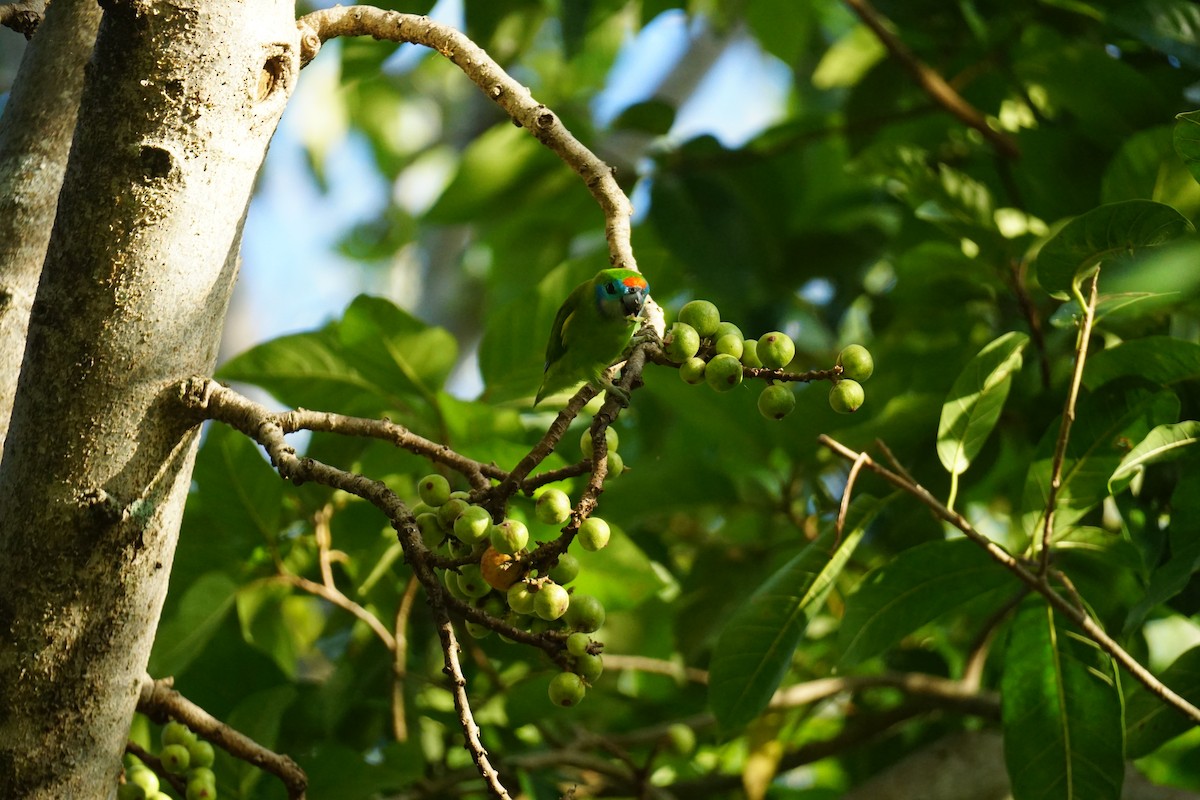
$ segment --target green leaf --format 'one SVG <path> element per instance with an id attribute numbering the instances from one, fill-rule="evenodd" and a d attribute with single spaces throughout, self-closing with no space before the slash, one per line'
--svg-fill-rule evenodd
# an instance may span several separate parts
<path id="1" fill-rule="evenodd" d="M 1091 389 L 1095 389 L 1121 377 L 1136 376 L 1165 387 L 1200 378 L 1200 344 L 1165 336 L 1153 336 L 1126 341 L 1113 348 L 1096 353 L 1089 359 L 1084 372 L 1084 385 Z"/>
<path id="2" fill-rule="evenodd" d="M 1193 728 L 1194 724 L 1178 710 L 1168 705 L 1144 687 L 1140 682 L 1129 691 L 1126 708 L 1126 725 L 1128 740 L 1128 757 L 1139 758 L 1151 753 L 1167 741 Z M 1200 704 L 1200 645 L 1185 651 L 1158 677 L 1163 683 L 1192 704 Z"/>
<path id="3" fill-rule="evenodd" d="M 442 328 L 430 326 L 383 298 L 360 295 L 350 304 L 336 329 L 348 364 L 373 385 L 379 394 L 406 402 L 422 401 L 431 405 L 453 367 L 457 357 L 457 345 L 452 335 Z"/>
<path id="4" fill-rule="evenodd" d="M 850 666 L 881 653 L 917 629 L 945 614 L 996 589 L 1015 590 L 1019 585 L 1008 571 L 996 563 L 975 542 L 965 539 L 923 543 L 903 551 L 894 559 L 867 574 L 846 601 L 846 611 L 839 632 L 842 665 Z"/>
<path id="5" fill-rule="evenodd" d="M 1170 548 L 1168 557 L 1154 568 L 1150 575 L 1143 598 L 1130 610 L 1124 625 L 1124 633 L 1131 634 L 1155 608 L 1184 591 L 1194 575 L 1200 568 L 1200 472 L 1192 468 L 1184 471 L 1170 498 L 1170 519 L 1167 535 Z"/>
<path id="6" fill-rule="evenodd" d="M 818 10 L 809 4 L 797 4 L 790 0 L 757 0 L 740 9 L 748 26 L 763 49 L 790 65 L 794 64 L 820 31 Z"/>
<path id="7" fill-rule="evenodd" d="M 343 319 L 314 332 L 284 336 L 255 347 L 229 361 L 217 372 L 220 379 L 247 382 L 264 388 L 286 405 L 373 417 L 390 414 L 404 418 L 406 424 L 424 433 L 437 429 L 436 396 L 458 356 L 454 338 L 443 329 L 430 326 L 384 299 L 360 295 L 348 306 Z"/>
<path id="8" fill-rule="evenodd" d="M 231 713 L 227 722 L 231 728 L 247 736 L 260 745 L 269 749 L 276 748 L 283 716 L 296 700 L 298 693 L 295 687 L 286 685 L 263 690 L 246 696 Z M 231 760 L 241 798 L 251 796 L 254 787 L 263 777 L 265 773 L 259 766 L 241 759 Z"/>
<path id="9" fill-rule="evenodd" d="M 1200 183 L 1200 111 L 1193 111 L 1177 115 L 1177 122 L 1174 129 L 1173 140 L 1175 149 L 1193 177 Z"/>
<path id="10" fill-rule="evenodd" d="M 1015 800 L 1119 800 L 1124 773 L 1124 729 L 1121 691 L 1112 660 L 1093 643 L 1058 619 L 1040 596 L 1025 601 L 1011 623 L 1001 684 L 1005 760 Z"/>
<path id="11" fill-rule="evenodd" d="M 1159 51 L 1173 56 L 1193 68 L 1200 67 L 1200 7 L 1188 0 L 1141 0 L 1141 2 L 1127 2 L 1117 4 L 1108 20 L 1111 25 L 1135 36 Z"/>
<path id="12" fill-rule="evenodd" d="M 345 361 L 334 329 L 332 325 L 317 331 L 283 336 L 256 346 L 225 363 L 216 373 L 218 379 L 253 384 L 264 389 L 285 405 L 351 413 L 366 413 L 365 399 L 374 397 L 373 387 Z"/>
<path id="13" fill-rule="evenodd" d="M 821 609 L 834 581 L 860 541 L 868 523 L 880 509 L 881 501 L 861 495 L 853 504 L 847 518 L 844 540 L 835 552 L 830 552 L 836 535 L 831 522 L 822 534 L 764 583 L 729 622 L 718 639 L 710 665 L 709 704 L 723 729 L 739 729 L 755 718 L 765 707 L 787 673 L 793 654 L 810 622 Z"/>
<path id="14" fill-rule="evenodd" d="M 1176 421 L 1180 403 L 1173 393 L 1159 390 L 1141 381 L 1128 380 L 1109 384 L 1081 399 L 1077 405 L 1076 418 L 1064 458 L 1054 517 L 1054 539 L 1058 538 L 1108 495 L 1108 481 L 1126 454 L 1130 443 L 1143 439 L 1154 426 Z M 1040 537 L 1048 498 L 1053 459 L 1060 423 L 1057 418 L 1043 435 L 1028 471 L 1022 497 L 1022 525 L 1027 535 Z"/>
<path id="15" fill-rule="evenodd" d="M 870 29 L 863 24 L 850 29 L 825 52 L 813 73 L 811 78 L 813 85 L 822 90 L 850 87 L 858 83 L 871 68 L 887 55 L 886 49 Z M 785 17 L 793 14 L 785 13 Z"/>
<path id="16" fill-rule="evenodd" d="M 1135 474 L 1140 471 L 1147 465 L 1176 459 L 1184 455 L 1187 447 L 1195 443 L 1200 437 L 1200 421 L 1189 420 L 1184 422 L 1161 425 L 1155 428 L 1124 457 L 1108 481 L 1109 493 L 1115 494 L 1127 487 Z"/>
<path id="17" fill-rule="evenodd" d="M 505 213 L 519 195 L 528 193 L 531 184 L 547 171 L 561 169 L 561 165 L 554 156 L 527 132 L 506 121 L 496 125 L 474 139 L 463 153 L 457 172 L 425 217 L 429 221 L 442 224 L 461 223 Z"/>
<path id="18" fill-rule="evenodd" d="M 546 347 L 556 312 L 578 284 L 593 277 L 602 261 L 592 255 L 564 262 L 552 270 L 538 283 L 535 291 L 490 311 L 479 350 L 479 366 L 486 387 L 485 398 L 494 403 L 526 398 L 530 405 L 543 375 Z"/>
<path id="19" fill-rule="evenodd" d="M 615 130 L 635 131 L 653 136 L 661 136 L 669 132 L 674 122 L 676 110 L 671 104 L 659 99 L 650 99 L 626 107 L 610 125 Z"/>
<path id="20" fill-rule="evenodd" d="M 238 616 L 245 640 L 269 655 L 286 675 L 295 678 L 302 659 L 309 658 L 311 666 L 321 659 L 313 648 L 326 623 L 327 609 L 321 600 L 311 595 L 295 593 L 288 585 L 263 581 L 244 587 L 236 595 Z"/>
<path id="21" fill-rule="evenodd" d="M 577 591 L 597 597 L 609 612 L 632 608 L 664 589 L 668 584 L 641 548 L 615 524 L 610 524 L 612 528 L 612 538 L 607 546 L 596 552 L 586 554 L 586 567 L 571 585 Z M 544 529 L 538 524 L 534 534 L 542 537 Z"/>
<path id="22" fill-rule="evenodd" d="M 1094 324 L 1098 326 L 1108 316 L 1118 316 L 1124 319 L 1134 319 L 1158 312 L 1165 306 L 1179 302 L 1180 294 L 1176 292 L 1161 293 L 1155 292 L 1126 292 L 1099 296 L 1094 313 Z M 1053 327 L 1061 329 L 1076 329 L 1083 315 L 1076 304 L 1067 303 L 1060 306 L 1050 317 L 1050 322 Z"/>
<path id="23" fill-rule="evenodd" d="M 192 474 L 193 487 L 188 499 L 171 574 L 171 589 L 164 612 L 164 618 L 175 611 L 176 593 L 181 593 L 204 574 L 220 570 L 236 577 L 254 568 L 247 563 L 256 549 L 275 540 L 285 523 L 281 513 L 286 484 L 264 458 L 260 447 L 240 432 L 221 424 L 214 424 L 207 431 Z"/>
<path id="24" fill-rule="evenodd" d="M 1160 246 L 1193 230 L 1191 223 L 1170 206 L 1146 200 L 1129 200 L 1100 206 L 1069 221 L 1041 247 L 1035 262 L 1039 281 L 1044 289 L 1054 296 L 1064 298 L 1099 265 L 1107 261 L 1128 257 L 1143 249 Z"/>
<path id="25" fill-rule="evenodd" d="M 1010 331 L 988 344 L 968 363 L 954 383 L 943 405 L 937 439 L 937 453 L 944 467 L 952 474 L 962 474 L 977 455 L 997 422 L 1011 386 L 1013 375 L 1021 369 L 1022 353 L 1030 338 L 1026 334 Z"/>
<path id="26" fill-rule="evenodd" d="M 202 651 L 214 635 L 233 605 L 237 586 L 231 578 L 222 572 L 211 572 L 197 579 L 185 592 L 174 615 L 160 624 L 155 639 L 148 669 L 153 675 L 174 675 L 182 672 Z"/>

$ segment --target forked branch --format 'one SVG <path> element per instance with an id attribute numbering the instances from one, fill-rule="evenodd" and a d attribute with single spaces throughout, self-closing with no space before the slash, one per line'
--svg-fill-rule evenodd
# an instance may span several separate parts
<path id="1" fill-rule="evenodd" d="M 865 453 L 857 452 L 826 435 L 820 435 L 819 440 L 822 445 L 849 462 L 861 463 L 862 467 L 878 475 L 897 488 L 913 496 L 932 510 L 937 517 L 949 523 L 985 550 L 992 559 L 1010 571 L 1024 584 L 1045 598 L 1052 607 L 1073 623 L 1157 697 L 1180 711 L 1195 723 L 1200 724 L 1200 709 L 1166 686 L 1104 631 L 1080 601 L 1066 598 L 1051 585 L 1050 578 L 1055 577 L 1053 569 L 1043 574 L 1031 568 L 980 532 L 962 515 L 948 508 L 922 485 L 881 465 Z"/>
<path id="2" fill-rule="evenodd" d="M 315 57 L 323 42 L 335 37 L 370 36 L 378 40 L 417 44 L 431 48 L 450 60 L 519 126 L 524 128 L 578 173 L 603 212 L 611 265 L 618 268 L 638 269 L 631 245 L 631 204 L 615 179 L 613 169 L 582 144 L 550 109 L 535 100 L 528 89 L 510 76 L 481 48 L 460 31 L 424 17 L 362 5 L 320 9 L 298 20 L 301 36 L 301 62 L 305 65 Z"/>

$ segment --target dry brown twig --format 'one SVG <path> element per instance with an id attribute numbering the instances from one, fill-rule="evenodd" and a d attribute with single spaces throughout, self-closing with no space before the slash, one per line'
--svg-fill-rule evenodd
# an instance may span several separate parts
<path id="1" fill-rule="evenodd" d="M 862 459 L 863 466 L 897 488 L 913 496 L 932 510 L 936 516 L 952 525 L 985 550 L 992 559 L 1010 571 L 1025 585 L 1045 598 L 1053 608 L 1073 623 L 1157 697 L 1180 711 L 1196 723 L 1200 723 L 1200 710 L 1161 682 L 1144 666 L 1112 639 L 1092 617 L 1086 608 L 1064 597 L 1050 583 L 1047 574 L 1040 574 L 1032 570 L 1021 561 L 974 528 L 966 518 L 948 508 L 923 486 L 883 466 L 863 453 L 856 452 L 826 435 L 820 435 L 819 442 L 839 456 L 852 462 Z"/>
<path id="2" fill-rule="evenodd" d="M 307 775 L 290 757 L 273 752 L 217 719 L 173 689 L 171 679 L 154 680 L 147 675 L 143 681 L 138 702 L 138 711 L 156 720 L 174 719 L 181 722 L 198 735 L 236 758 L 256 766 L 276 776 L 285 786 L 290 800 L 305 800 L 307 788 Z"/>
<path id="3" fill-rule="evenodd" d="M 378 40 L 425 45 L 448 58 L 518 125 L 524 128 L 579 174 L 603 212 L 611 266 L 637 270 L 637 266 L 630 242 L 632 208 L 627 197 L 616 181 L 611 168 L 574 137 L 551 110 L 533 98 L 528 89 L 512 78 L 482 49 L 461 32 L 421 16 L 358 5 L 323 9 L 306 15 L 297 22 L 301 32 L 301 63 L 306 64 L 315 57 L 323 42 L 335 37 L 370 36 Z"/>
<path id="4" fill-rule="evenodd" d="M 412 514 L 406 504 L 382 482 L 332 467 L 314 459 L 298 456 L 284 437 L 285 430 L 280 423 L 280 415 L 207 378 L 196 377 L 180 385 L 180 399 L 184 407 L 202 417 L 218 420 L 238 430 L 265 448 L 273 466 L 283 478 L 298 484 L 312 482 L 342 490 L 362 498 L 376 506 L 392 524 L 415 575 L 425 590 L 442 646 L 445 672 L 450 681 L 450 689 L 469 752 L 493 795 L 506 800 L 510 797 L 502 784 L 483 747 L 465 689 L 466 683 L 459 656 L 459 650 L 448 609 L 448 595 L 431 567 L 431 552 L 424 545 Z M 325 591 L 323 584 L 312 582 L 313 591 Z M 394 637 L 384 629 L 394 649 Z"/>
<path id="5" fill-rule="evenodd" d="M 445 665 L 469 751 L 492 794 L 503 799 L 509 797 L 484 751 L 470 708 L 449 609 L 469 618 L 482 612 L 456 601 L 445 592 L 432 569 L 440 560 L 423 545 L 410 510 L 382 483 L 297 456 L 282 434 L 307 429 L 384 439 L 457 469 L 494 507 L 502 504 L 518 490 L 530 491 L 538 484 L 524 485 L 529 473 L 546 457 L 595 390 L 585 385 L 536 447 L 511 473 L 466 459 L 442 445 L 425 440 L 394 424 L 301 410 L 275 415 L 211 381 L 198 378 L 185 383 L 181 396 L 189 408 L 231 425 L 264 446 L 280 476 L 298 482 L 313 481 L 350 492 L 375 504 L 391 521 L 417 581 L 425 588 L 443 648 Z M 461 32 L 422 17 L 364 6 L 349 6 L 319 10 L 299 19 L 302 64 L 313 60 L 324 41 L 334 37 L 368 35 L 380 40 L 429 46 L 458 66 L 488 97 L 579 174 L 603 212 L 610 264 L 637 270 L 630 240 L 630 202 L 614 178 L 613 170 L 574 137 L 554 114 Z M 334 584 L 328 558 L 329 542 L 318 539 L 321 550 L 321 583 L 285 574 L 282 578 L 345 609 L 367 624 L 397 659 L 400 648 L 401 614 L 394 635 L 375 616 L 344 595 Z M 591 478 L 571 524 L 556 544 L 561 553 L 572 539 L 579 523 L 590 513 L 602 488 L 606 465 L 603 430 L 620 412 L 611 399 L 601 412 L 599 447 L 590 466 Z M 636 349 L 622 375 L 627 388 L 638 379 L 646 357 Z M 530 642 L 551 650 L 562 646 L 544 635 Z M 649 303 L 651 321 L 661 328 L 661 308 Z M 392 712 L 397 736 L 404 731 L 403 719 Z M 527 635 L 514 629 L 502 631 L 523 642 Z M 557 552 L 546 551 L 543 560 L 557 558 Z M 484 623 L 496 628 L 499 621 L 487 619 Z M 493 479 L 501 484 L 490 489 Z"/>
<path id="6" fill-rule="evenodd" d="M 911 74 L 918 85 L 932 100 L 966 125 L 978 131 L 1000 155 L 1010 158 L 1019 157 L 1020 151 L 1015 141 L 1008 135 L 991 127 L 985 116 L 969 103 L 935 70 L 918 58 L 892 30 L 888 21 L 866 0 L 845 0 L 845 2 L 876 36 L 897 62 Z"/>

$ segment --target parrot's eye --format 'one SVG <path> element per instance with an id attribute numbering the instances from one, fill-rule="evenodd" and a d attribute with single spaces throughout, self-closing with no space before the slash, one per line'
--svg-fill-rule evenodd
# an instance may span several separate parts
<path id="1" fill-rule="evenodd" d="M 620 293 L 618 286 L 615 282 L 610 281 L 609 283 L 605 284 L 605 288 L 606 292 L 610 295 L 616 295 Z"/>

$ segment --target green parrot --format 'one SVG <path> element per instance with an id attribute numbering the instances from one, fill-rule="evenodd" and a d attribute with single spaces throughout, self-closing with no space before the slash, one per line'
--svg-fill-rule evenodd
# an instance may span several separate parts
<path id="1" fill-rule="evenodd" d="M 575 288 L 557 312 L 547 347 L 544 377 L 535 399 L 535 406 L 549 395 L 569 388 L 586 381 L 616 395 L 626 405 L 629 395 L 605 379 L 606 369 L 621 356 L 638 326 L 638 320 L 649 290 L 648 283 L 640 273 L 631 269 L 603 269 L 594 277 Z"/>

